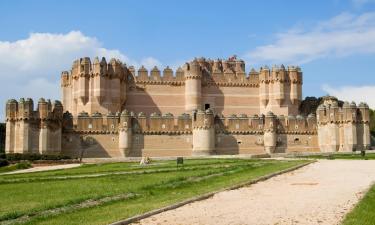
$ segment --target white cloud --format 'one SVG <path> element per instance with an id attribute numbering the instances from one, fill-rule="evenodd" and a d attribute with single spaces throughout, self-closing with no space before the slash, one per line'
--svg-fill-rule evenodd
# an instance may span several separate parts
<path id="1" fill-rule="evenodd" d="M 348 86 L 336 87 L 332 87 L 328 85 L 324 85 L 323 84 L 322 89 L 330 95 L 334 96 L 341 100 L 346 101 L 350 101 L 348 102 L 354 101 L 358 104 L 360 102 L 366 102 L 369 106 L 370 108 L 375 109 L 375 98 L 372 96 L 375 96 L 375 86 Z"/>
<path id="2" fill-rule="evenodd" d="M 357 16 L 349 13 L 343 13 L 327 21 L 323 21 L 317 24 L 311 29 L 304 28 L 287 30 L 287 32 L 277 34 L 274 43 L 258 47 L 246 54 L 245 58 L 253 64 L 270 63 L 277 63 L 300 64 L 309 62 L 319 58 L 330 57 L 341 57 L 354 54 L 358 54 L 375 53 L 375 13 L 363 13 Z"/>
<path id="3" fill-rule="evenodd" d="M 78 58 L 86 56 L 93 57 L 97 56 L 109 58 L 117 58 L 126 63 L 138 67 L 143 64 L 149 68 L 153 68 L 154 64 L 160 67 L 162 66 L 159 61 L 151 57 L 147 57 L 138 61 L 129 58 L 118 50 L 104 48 L 100 42 L 94 37 L 86 36 L 79 31 L 72 31 L 65 34 L 41 33 L 31 33 L 26 39 L 18 40 L 13 42 L 5 41 L 0 41 L 0 82 L 2 85 L 0 93 L 0 108 L 4 109 L 6 100 L 10 98 L 33 97 L 35 101 L 40 97 L 59 99 L 60 94 L 59 81 L 61 71 L 70 69 L 73 61 Z M 0 120 L 4 120 L 4 110 L 0 110 Z"/>

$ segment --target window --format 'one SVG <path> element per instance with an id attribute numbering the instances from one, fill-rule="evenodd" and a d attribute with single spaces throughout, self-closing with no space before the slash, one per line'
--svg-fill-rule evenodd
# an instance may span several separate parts
<path id="1" fill-rule="evenodd" d="M 210 104 L 207 104 L 206 102 L 205 106 L 205 110 L 210 109 Z"/>

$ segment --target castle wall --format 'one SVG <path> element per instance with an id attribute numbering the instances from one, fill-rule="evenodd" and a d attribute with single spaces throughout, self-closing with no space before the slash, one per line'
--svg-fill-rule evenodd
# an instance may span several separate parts
<path id="1" fill-rule="evenodd" d="M 246 75 L 244 61 L 233 58 L 226 60 L 213 60 L 201 58 L 188 62 L 174 73 L 168 66 L 162 72 L 155 66 L 149 73 L 143 66 L 136 72 L 134 68 L 114 59 L 107 63 L 105 58 L 95 58 L 93 63 L 87 58 L 81 58 L 73 63 L 71 71 L 61 73 L 62 100 L 65 107 L 58 101 L 53 104 L 48 100 L 40 99 L 35 111 L 32 99 L 8 100 L 6 107 L 7 124 L 6 145 L 6 152 L 53 154 L 90 157 L 172 156 L 208 155 L 217 154 L 251 154 L 301 152 L 348 152 L 356 150 L 368 149 L 370 145 L 369 120 L 369 107 L 363 103 L 358 105 L 346 103 L 339 108 L 337 98 L 325 97 L 324 102 L 317 110 L 317 116 L 313 112 L 307 116 L 299 115 L 299 106 L 302 99 L 302 70 L 298 67 L 274 66 L 271 70 L 267 67 L 260 68 L 259 73 L 253 69 Z"/>
<path id="2" fill-rule="evenodd" d="M 128 91 L 127 95 L 127 99 L 125 107 L 128 110 L 133 112 L 137 114 L 142 112 L 148 115 L 155 112 L 163 114 L 169 112 L 176 115 L 181 114 L 185 111 L 185 91 L 184 86 L 162 85 L 153 85 L 144 85 L 143 88 L 138 88 Z"/>

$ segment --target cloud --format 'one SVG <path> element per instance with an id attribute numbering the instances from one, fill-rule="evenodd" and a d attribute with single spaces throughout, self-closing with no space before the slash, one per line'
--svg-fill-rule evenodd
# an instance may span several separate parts
<path id="1" fill-rule="evenodd" d="M 354 7 L 359 8 L 360 8 L 365 5 L 367 4 L 374 3 L 375 3 L 375 0 L 351 0 L 351 1 L 354 6 Z"/>
<path id="2" fill-rule="evenodd" d="M 360 15 L 355 15 L 348 13 L 343 13 L 326 21 L 315 24 L 311 29 L 305 28 L 291 29 L 284 33 L 277 34 L 274 43 L 257 47 L 253 50 L 245 54 L 245 59 L 253 64 L 274 63 L 303 64 L 318 59 L 328 57 L 342 57 L 355 54 L 362 54 L 375 53 L 375 13 L 364 13 Z"/>
<path id="3" fill-rule="evenodd" d="M 370 108 L 375 109 L 375 98 L 372 96 L 375 96 L 375 86 L 348 86 L 336 87 L 332 87 L 328 85 L 324 85 L 323 84 L 322 89 L 330 95 L 334 96 L 341 100 L 346 101 L 350 101 L 348 102 L 354 101 L 357 103 L 362 102 L 366 102 L 369 106 Z"/>
<path id="4" fill-rule="evenodd" d="M 138 61 L 131 59 L 120 51 L 116 49 L 108 49 L 104 47 L 101 42 L 94 37 L 86 36 L 79 31 L 72 31 L 64 34 L 46 33 L 31 33 L 26 39 L 18 40 L 12 42 L 6 41 L 0 41 L 0 82 L 2 86 L 0 93 L 0 108 L 4 109 L 6 100 L 10 98 L 31 97 L 36 100 L 41 97 L 59 99 L 60 94 L 59 83 L 60 75 L 61 71 L 70 69 L 73 61 L 78 58 L 86 56 L 93 57 L 97 56 L 109 58 L 117 58 L 126 63 L 138 67 L 142 64 L 151 69 L 154 65 L 161 67 L 162 65 L 158 60 L 152 57 L 147 57 Z M 0 110 L 0 120 L 4 120 L 4 110 Z"/>

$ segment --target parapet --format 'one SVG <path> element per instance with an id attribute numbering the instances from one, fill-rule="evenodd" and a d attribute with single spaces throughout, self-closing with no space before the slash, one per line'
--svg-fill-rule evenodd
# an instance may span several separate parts
<path id="1" fill-rule="evenodd" d="M 48 120 L 52 121 L 61 120 L 63 115 L 63 107 L 60 101 L 54 101 L 53 105 L 49 99 L 47 101 L 43 98 L 39 99 L 38 106 L 36 110 L 34 110 L 34 101 L 30 98 L 26 99 L 22 98 L 18 101 L 12 99 L 8 100 L 6 104 L 6 121 L 29 120 Z"/>
<path id="2" fill-rule="evenodd" d="M 81 112 L 76 119 L 76 123 L 74 126 L 74 131 L 81 133 L 100 133 L 104 134 L 111 133 L 117 133 L 119 128 L 123 128 L 125 126 L 122 122 L 126 122 L 126 128 L 127 127 L 131 127 L 135 133 L 150 134 L 187 134 L 192 132 L 192 128 L 191 126 L 192 120 L 189 114 L 183 114 L 177 117 L 170 113 L 162 115 L 158 113 L 153 113 L 148 117 L 142 112 L 137 115 L 133 113 L 125 110 L 121 113 L 110 113 L 106 115 L 102 115 L 99 113 L 94 113 L 90 115 L 86 112 Z M 123 121 L 125 117 L 127 120 Z M 68 116 L 67 119 L 71 119 Z"/>
<path id="3" fill-rule="evenodd" d="M 234 114 L 227 117 L 219 117 L 215 118 L 216 132 L 221 133 L 248 134 L 261 134 L 265 131 L 269 131 L 274 132 L 281 134 L 316 134 L 317 129 L 316 116 L 315 114 L 310 114 L 307 118 L 302 115 L 294 116 L 285 116 L 281 115 L 277 116 L 272 113 L 273 112 L 269 112 L 265 115 L 253 115 L 249 117 L 245 114 L 241 114 L 238 116 Z"/>
<path id="4" fill-rule="evenodd" d="M 132 66 L 128 67 L 120 61 L 116 59 L 111 59 L 108 64 L 104 56 L 100 61 L 98 57 L 95 57 L 92 64 L 90 58 L 86 57 L 74 61 L 70 72 L 64 71 L 61 75 L 61 86 L 66 87 L 71 85 L 73 79 L 77 79 L 80 77 L 84 77 L 88 78 L 98 76 L 102 76 L 110 78 L 119 78 L 122 80 L 127 79 L 127 74 L 132 74 L 132 78 L 138 84 L 155 84 L 159 85 L 163 84 L 172 85 L 184 85 L 186 79 L 202 79 L 202 85 L 235 86 L 259 87 L 259 83 L 280 82 L 289 82 L 302 84 L 302 72 L 299 67 L 289 66 L 285 69 L 284 65 L 278 66 L 273 66 L 271 71 L 267 66 L 263 67 L 258 71 L 252 68 L 249 73 L 246 73 L 244 61 L 235 57 L 227 59 L 218 59 L 214 60 L 203 58 L 196 58 L 186 63 L 183 67 L 179 67 L 175 72 L 167 66 L 162 70 L 156 67 L 152 68 L 149 72 L 143 65 L 137 70 Z"/>
<path id="5" fill-rule="evenodd" d="M 137 74 L 135 74 L 135 70 L 133 68 L 130 70 L 135 78 L 135 82 L 139 84 L 160 84 L 179 85 L 183 85 L 184 83 L 184 71 L 182 68 L 178 68 L 176 72 L 174 73 L 172 69 L 168 67 L 164 68 L 162 73 L 156 66 L 149 72 L 144 66 L 141 66 L 138 70 Z"/>
<path id="6" fill-rule="evenodd" d="M 327 96 L 323 98 L 323 103 L 317 107 L 317 112 L 318 124 L 323 125 L 329 123 L 334 123 L 338 124 L 343 123 L 369 123 L 369 106 L 365 103 L 360 103 L 357 107 L 354 102 L 350 103 L 348 102 L 344 102 L 343 106 L 339 107 L 337 98 L 331 96 Z"/>

